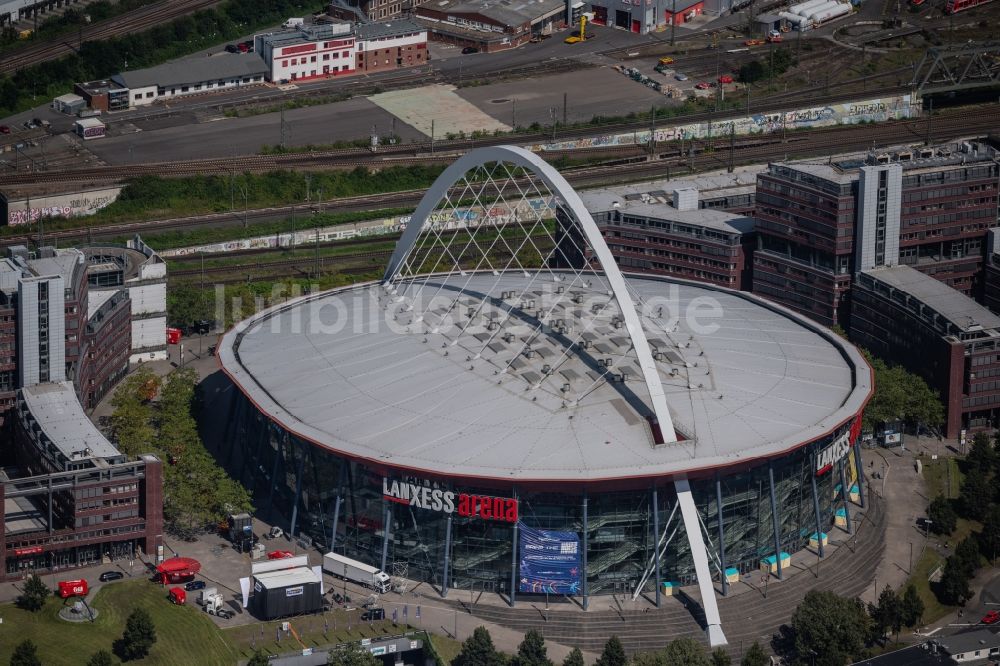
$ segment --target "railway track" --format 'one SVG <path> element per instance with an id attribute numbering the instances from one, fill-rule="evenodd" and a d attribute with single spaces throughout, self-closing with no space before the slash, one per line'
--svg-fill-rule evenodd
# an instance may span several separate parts
<path id="1" fill-rule="evenodd" d="M 927 120 L 919 119 L 875 127 L 829 128 L 789 133 L 786 142 L 775 136 L 773 140 L 733 146 L 732 158 L 733 164 L 745 164 L 792 157 L 804 157 L 869 149 L 875 142 L 881 146 L 924 140 L 927 136 Z M 730 160 L 729 137 L 722 136 L 689 144 L 694 154 L 681 155 L 675 143 L 655 152 L 658 159 L 626 158 L 639 161 L 566 169 L 562 172 L 574 187 L 598 186 L 622 182 L 666 177 L 675 169 L 691 172 L 724 168 Z M 45 242 L 64 244 L 127 237 L 136 233 L 149 234 L 169 231 L 243 224 L 243 215 L 237 211 L 189 217 L 54 231 L 45 235 Z M 951 114 L 933 119 L 931 139 L 937 141 L 990 133 L 1000 124 L 1000 110 L 981 110 L 977 113 Z M 423 190 L 406 191 L 349 197 L 323 202 L 324 209 L 345 212 L 386 208 L 414 208 L 423 194 Z M 287 218 L 311 210 L 300 205 L 269 208 L 247 212 L 247 223 Z M 2 238 L 0 246 L 35 243 L 36 238 L 32 229 L 21 235 Z M 247 236 L 257 235 L 250 229 Z"/>
<path id="2" fill-rule="evenodd" d="M 182 15 L 191 13 L 217 3 L 220 0 L 166 0 L 168 1 L 145 6 L 98 23 L 84 27 L 77 34 L 69 33 L 38 44 L 34 44 L 11 52 L 0 59 L 0 73 L 10 73 L 28 66 L 77 52 L 82 42 L 99 40 L 123 34 L 145 30 Z"/>

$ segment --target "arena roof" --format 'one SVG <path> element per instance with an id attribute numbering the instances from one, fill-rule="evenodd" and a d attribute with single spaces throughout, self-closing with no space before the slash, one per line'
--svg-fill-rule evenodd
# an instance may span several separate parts
<path id="1" fill-rule="evenodd" d="M 647 306 L 662 297 L 668 311 L 648 311 L 642 316 L 674 425 L 684 441 L 657 445 L 648 421 L 635 353 L 611 312 L 594 315 L 594 304 L 608 303 L 608 292 L 574 293 L 573 305 L 561 306 L 530 342 L 503 328 L 482 306 L 483 299 L 502 310 L 515 291 L 521 300 L 506 310 L 535 330 L 535 301 L 558 289 L 552 280 L 519 272 L 470 274 L 459 291 L 431 276 L 409 286 L 448 294 L 434 313 L 452 315 L 463 336 L 451 336 L 447 327 L 426 327 L 422 332 L 392 313 L 391 297 L 380 284 L 358 285 L 289 302 L 246 320 L 229 332 L 218 349 L 223 368 L 260 410 L 289 431 L 346 456 L 429 475 L 527 480 L 577 481 L 643 477 L 731 465 L 777 455 L 830 433 L 859 413 L 871 391 L 870 371 L 856 349 L 811 321 L 745 293 L 663 278 L 629 276 L 629 286 Z M 582 336 L 587 346 L 566 346 L 561 329 L 584 325 L 594 327 Z M 702 312 L 697 321 L 666 322 L 671 314 L 690 312 Z M 529 342 L 532 354 L 520 353 Z"/>

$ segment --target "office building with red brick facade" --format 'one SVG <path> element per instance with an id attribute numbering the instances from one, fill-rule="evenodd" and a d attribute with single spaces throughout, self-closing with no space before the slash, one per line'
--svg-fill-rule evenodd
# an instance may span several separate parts
<path id="1" fill-rule="evenodd" d="M 756 197 L 757 245 L 753 260 L 753 291 L 827 325 L 847 325 L 853 274 L 882 265 L 908 265 L 969 296 L 979 297 L 983 293 L 985 244 L 988 230 L 997 226 L 1000 197 L 1000 163 L 996 149 L 985 144 L 966 142 L 929 148 L 904 148 L 824 162 L 793 162 L 772 164 L 758 176 Z"/>
<path id="2" fill-rule="evenodd" d="M 850 336 L 853 342 L 891 363 L 898 364 L 923 377 L 941 398 L 946 410 L 945 435 L 951 438 L 957 438 L 963 429 L 969 431 L 996 427 L 1000 422 L 1000 316 L 939 281 L 909 266 L 875 267 L 859 273 L 853 288 Z"/>

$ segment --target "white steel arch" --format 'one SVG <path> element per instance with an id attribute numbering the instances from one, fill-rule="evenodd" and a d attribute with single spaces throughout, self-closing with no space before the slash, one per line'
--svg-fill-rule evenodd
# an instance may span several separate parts
<path id="1" fill-rule="evenodd" d="M 383 278 L 383 285 L 392 293 L 405 270 L 420 269 L 424 265 L 421 259 L 409 260 L 420 248 L 417 243 L 423 232 L 436 235 L 431 217 L 440 203 L 447 202 L 454 217 L 457 202 L 469 197 L 481 207 L 487 206 L 488 195 L 483 187 L 473 188 L 465 176 L 470 171 L 498 164 L 515 166 L 514 174 L 506 166 L 502 172 L 495 168 L 487 175 L 487 181 L 492 179 L 492 173 L 506 173 L 508 184 L 520 168 L 538 179 L 560 200 L 562 211 L 569 215 L 601 269 L 607 282 L 608 294 L 616 301 L 650 398 L 650 407 L 664 444 L 676 443 L 678 439 L 669 410 L 657 366 L 633 298 L 626 282 L 594 220 L 575 191 L 556 169 L 532 152 L 513 146 L 497 146 L 471 150 L 446 168 L 424 195 L 395 248 Z M 715 594 L 706 547 L 695 502 L 687 478 L 676 478 L 674 482 L 687 537 L 690 543 L 706 619 L 708 639 L 712 647 L 726 644 Z M 466 250 L 485 251 L 474 239 L 461 248 L 452 248 L 450 241 L 442 250 L 450 275 L 466 275 L 460 264 Z M 451 194 L 453 188 L 464 183 L 465 187 L 458 195 Z M 438 261 L 429 272 L 437 272 Z M 504 272 L 494 269 L 493 273 L 498 276 Z M 482 265 L 481 261 L 476 264 L 478 271 Z M 520 223 L 514 213 L 515 225 Z M 415 319 L 423 320 L 423 313 Z"/>
<path id="2" fill-rule="evenodd" d="M 395 249 L 382 281 L 387 284 L 395 278 L 414 246 L 428 216 L 450 189 L 465 173 L 477 167 L 496 162 L 510 163 L 529 170 L 562 198 L 596 256 L 618 303 L 630 338 L 635 350 L 650 398 L 652 410 L 665 443 L 677 442 L 677 438 L 650 347 L 623 276 L 593 219 L 576 192 L 557 170 L 532 152 L 516 146 L 496 146 L 472 150 L 451 164 L 435 181 L 423 197 Z"/>

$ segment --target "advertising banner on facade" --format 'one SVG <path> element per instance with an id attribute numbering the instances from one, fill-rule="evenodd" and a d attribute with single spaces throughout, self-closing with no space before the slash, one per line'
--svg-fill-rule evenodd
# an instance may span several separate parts
<path id="1" fill-rule="evenodd" d="M 581 568 L 579 538 L 577 532 L 539 530 L 519 524 L 520 538 L 519 544 L 520 562 L 519 590 L 524 593 L 553 594 L 573 595 L 579 592 Z"/>

